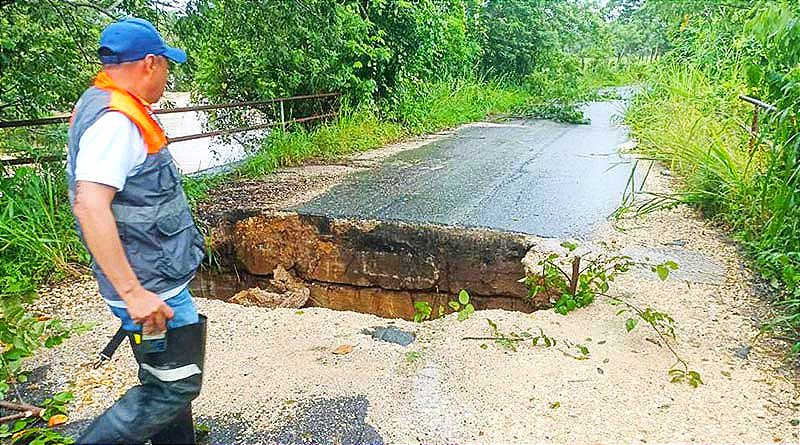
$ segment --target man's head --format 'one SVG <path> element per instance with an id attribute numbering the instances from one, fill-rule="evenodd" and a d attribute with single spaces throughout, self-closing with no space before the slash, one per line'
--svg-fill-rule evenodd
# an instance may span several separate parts
<path id="1" fill-rule="evenodd" d="M 106 72 L 120 85 L 151 103 L 156 102 L 162 95 L 166 86 L 169 69 L 168 59 L 181 64 L 186 61 L 186 54 L 183 50 L 168 46 L 151 23 L 143 19 L 133 18 L 123 20 L 107 26 L 101 34 L 98 54 Z"/>

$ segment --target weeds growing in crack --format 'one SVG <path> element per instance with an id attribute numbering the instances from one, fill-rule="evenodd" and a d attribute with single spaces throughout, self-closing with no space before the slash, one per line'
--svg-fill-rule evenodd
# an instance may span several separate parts
<path id="1" fill-rule="evenodd" d="M 529 288 L 528 298 L 532 299 L 543 292 L 552 292 L 556 294 L 551 298 L 556 312 L 564 316 L 578 308 L 587 306 L 600 297 L 607 299 L 611 304 L 624 306 L 617 314 L 618 316 L 626 314 L 625 327 L 628 332 L 633 331 L 640 320 L 646 322 L 656 333 L 677 361 L 668 372 L 673 383 L 684 382 L 696 387 L 703 383 L 698 372 L 689 368 L 687 361 L 680 356 L 670 342 L 675 340 L 675 320 L 667 314 L 649 307 L 643 309 L 618 296 L 608 294 L 611 282 L 635 266 L 644 266 L 656 274 L 662 281 L 667 279 L 672 271 L 678 270 L 679 265 L 672 261 L 656 264 L 636 262 L 630 256 L 598 254 L 591 257 L 575 255 L 578 245 L 570 242 L 565 242 L 560 245 L 568 250 L 565 254 L 551 253 L 537 263 L 541 270 L 540 274 L 531 274 L 522 280 Z M 588 349 L 581 345 L 571 345 L 577 348 L 580 354 L 576 356 L 563 352 L 578 359 L 588 358 Z"/>
<path id="2" fill-rule="evenodd" d="M 541 294 L 548 294 L 556 312 L 564 315 L 592 303 L 600 296 L 611 304 L 625 306 L 617 312 L 617 316 L 627 315 L 624 325 L 627 332 L 632 332 L 642 320 L 653 330 L 677 361 L 667 372 L 672 383 L 684 382 L 696 388 L 703 383 L 700 374 L 695 370 L 690 369 L 688 362 L 681 357 L 670 342 L 675 340 L 675 321 L 670 315 L 649 307 L 641 308 L 621 297 L 609 294 L 610 283 L 635 266 L 644 266 L 656 274 L 662 281 L 668 279 L 670 272 L 678 269 L 678 265 L 672 261 L 656 264 L 637 262 L 628 256 L 598 254 L 591 257 L 574 255 L 579 245 L 565 241 L 561 246 L 568 250 L 565 254 L 551 253 L 537 263 L 541 270 L 540 274 L 532 274 L 522 279 L 529 289 L 528 300 L 532 300 Z M 539 335 L 533 335 L 528 332 L 502 332 L 494 321 L 487 319 L 490 335 L 485 337 L 463 337 L 462 340 L 490 340 L 499 346 L 513 352 L 517 351 L 521 342 L 530 341 L 532 347 L 543 346 L 547 348 L 562 344 L 560 351 L 566 356 L 579 360 L 589 359 L 590 352 L 587 346 L 564 339 L 557 339 L 548 335 L 539 327 Z M 488 348 L 487 344 L 481 344 L 482 349 Z"/>

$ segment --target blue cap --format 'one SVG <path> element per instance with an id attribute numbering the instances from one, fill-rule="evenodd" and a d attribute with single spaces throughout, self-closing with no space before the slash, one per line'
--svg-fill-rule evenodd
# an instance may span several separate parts
<path id="1" fill-rule="evenodd" d="M 164 56 L 173 61 L 179 63 L 185 62 L 187 58 L 186 52 L 180 49 L 168 46 L 155 28 L 149 21 L 139 18 L 130 18 L 108 25 L 100 35 L 100 47 L 98 53 L 102 64 L 116 64 L 144 59 L 148 54 Z"/>

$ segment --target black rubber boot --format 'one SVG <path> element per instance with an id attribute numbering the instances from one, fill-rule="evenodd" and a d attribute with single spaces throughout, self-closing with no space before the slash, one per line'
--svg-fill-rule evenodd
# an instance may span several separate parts
<path id="1" fill-rule="evenodd" d="M 166 437 L 189 437 L 187 423 L 192 429 L 191 444 L 194 438 L 191 416 L 191 401 L 198 396 L 202 385 L 202 372 L 204 363 L 206 336 L 206 316 L 200 315 L 200 322 L 168 331 L 166 335 L 166 350 L 162 352 L 146 353 L 146 344 L 141 342 L 140 334 L 129 333 L 129 338 L 139 366 L 139 377 L 141 384 L 132 388 L 118 401 L 98 418 L 77 441 L 78 444 L 141 444 L 162 434 Z"/>
<path id="2" fill-rule="evenodd" d="M 171 424 L 151 438 L 152 445 L 178 445 L 183 444 L 196 445 L 196 440 L 191 405 L 178 414 Z"/>

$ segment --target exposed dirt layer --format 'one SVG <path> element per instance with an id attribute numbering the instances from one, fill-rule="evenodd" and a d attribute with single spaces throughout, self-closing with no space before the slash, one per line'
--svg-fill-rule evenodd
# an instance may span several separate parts
<path id="1" fill-rule="evenodd" d="M 732 242 L 688 208 L 680 207 L 626 223 L 625 233 L 603 227 L 594 235 L 590 248 L 597 249 L 604 243 L 617 252 L 627 248 L 690 252 L 709 259 L 721 269 L 711 285 L 692 278 L 659 281 L 651 272 L 635 270 L 614 283 L 610 292 L 625 297 L 640 307 L 654 307 L 671 315 L 677 323 L 675 349 L 704 380 L 699 388 L 669 382 L 668 371 L 675 361 L 657 337 L 642 324 L 627 334 L 624 316 L 615 316 L 619 308 L 600 301 L 565 317 L 548 310 L 529 314 L 497 310 L 479 311 L 462 323 L 454 315 L 421 324 L 320 308 L 266 310 L 199 298 L 198 307 L 211 319 L 204 392 L 195 403 L 195 411 L 211 428 L 211 441 L 227 443 L 271 442 L 277 440 L 327 442 L 529 443 L 668 442 L 798 443 L 799 397 L 796 371 L 784 361 L 774 340 L 756 336 L 759 325 L 771 315 L 767 305 L 755 292 L 756 282 Z M 68 389 L 77 394 L 71 417 L 77 424 L 101 412 L 135 382 L 135 368 L 129 349 L 124 346 L 107 367 L 96 370 L 89 365 L 117 326 L 90 280 L 46 290 L 40 302 L 43 312 L 70 319 L 97 323 L 93 329 L 31 360 L 41 378 L 37 388 Z M 503 332 L 543 333 L 559 341 L 555 347 L 532 346 L 530 342 L 520 343 L 515 353 L 489 340 L 461 340 L 489 335 L 488 318 Z M 377 326 L 392 326 L 414 334 L 417 339 L 407 347 L 375 339 L 364 331 Z M 648 187 L 667 187 L 669 178 L 653 174 Z M 583 359 L 576 345 L 584 345 L 590 353 Z M 25 393 L 36 394 L 37 387 L 30 385 Z"/>

